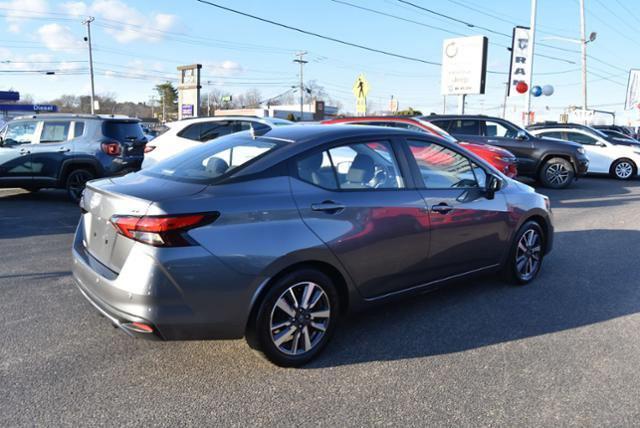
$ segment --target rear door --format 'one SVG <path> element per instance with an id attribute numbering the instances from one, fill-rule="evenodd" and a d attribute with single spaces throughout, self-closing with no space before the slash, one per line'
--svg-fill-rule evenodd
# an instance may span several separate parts
<path id="1" fill-rule="evenodd" d="M 413 188 L 411 179 L 407 180 L 406 161 L 394 148 L 398 141 L 372 139 L 330 146 L 301 156 L 292 162 L 292 192 L 302 217 L 306 224 L 336 255 L 366 298 L 373 298 L 424 283 L 428 268 L 429 234 L 429 219 L 425 204 L 419 192 Z"/>
<path id="2" fill-rule="evenodd" d="M 437 280 L 499 265 L 509 245 L 509 214 L 506 198 L 498 192 L 493 200 L 487 199 L 485 189 L 488 173 L 479 165 L 464 155 L 437 143 L 425 140 L 407 139 L 407 146 L 412 167 L 420 179 L 418 186 L 430 213 L 431 235 L 430 267 L 429 272 L 430 280 Z"/>
<path id="3" fill-rule="evenodd" d="M 54 184 L 58 178 L 64 162 L 72 156 L 71 152 L 73 148 L 72 135 L 72 120 L 44 120 L 39 132 L 39 136 L 31 151 L 31 161 L 33 174 L 34 184 L 44 186 Z"/>
<path id="4" fill-rule="evenodd" d="M 3 140 L 0 150 L 0 184 L 5 187 L 9 186 L 22 187 L 29 187 L 32 183 L 32 176 L 33 172 L 31 162 L 31 152 L 34 146 L 37 136 L 39 122 L 35 120 L 31 120 L 25 121 L 21 120 L 7 124 L 2 136 Z"/>
<path id="5" fill-rule="evenodd" d="M 521 140 L 516 138 L 520 129 L 505 121 L 491 120 L 488 119 L 481 121 L 482 132 L 486 143 L 492 145 L 504 148 L 508 150 L 516 156 L 518 165 L 518 170 L 522 173 L 530 173 L 534 172 L 537 164 L 537 160 L 534 156 L 534 144 L 529 138 Z"/>

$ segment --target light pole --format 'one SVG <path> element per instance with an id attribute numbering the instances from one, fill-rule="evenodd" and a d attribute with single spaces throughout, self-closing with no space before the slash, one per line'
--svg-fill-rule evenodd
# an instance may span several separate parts
<path id="1" fill-rule="evenodd" d="M 307 53 L 308 52 L 304 51 L 296 53 L 297 58 L 292 61 L 300 64 L 300 120 L 303 121 L 304 108 L 303 110 L 304 100 L 304 91 L 303 70 L 304 64 L 309 62 L 303 59 Z"/>
<path id="2" fill-rule="evenodd" d="M 90 108 L 91 114 L 95 114 L 94 103 L 95 96 L 94 81 L 94 76 L 92 54 L 92 47 L 91 38 L 90 23 L 96 19 L 93 17 L 89 17 L 83 22 L 87 27 L 87 36 L 84 40 L 88 42 L 89 61 L 90 73 L 91 95 L 91 104 Z"/>
<path id="3" fill-rule="evenodd" d="M 597 36 L 597 32 L 591 32 L 588 39 L 586 37 L 585 0 L 580 0 L 580 19 L 581 17 L 580 30 L 581 35 L 579 39 L 568 38 L 553 36 L 544 38 L 547 40 L 559 40 L 579 44 L 581 45 L 582 85 L 582 100 L 583 120 L 586 125 L 586 112 L 588 108 L 587 87 L 587 44 L 596 40 Z"/>

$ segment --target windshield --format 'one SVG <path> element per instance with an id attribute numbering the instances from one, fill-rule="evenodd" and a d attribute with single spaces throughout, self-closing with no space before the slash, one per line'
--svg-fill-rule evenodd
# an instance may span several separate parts
<path id="1" fill-rule="evenodd" d="M 243 133 L 234 135 L 195 147 L 180 154 L 158 163 L 152 167 L 142 172 L 151 175 L 180 180 L 199 182 L 212 182 L 216 181 L 224 176 L 228 176 L 236 172 L 242 167 L 274 150 L 285 143 L 264 138 L 253 139 L 247 133 Z"/>

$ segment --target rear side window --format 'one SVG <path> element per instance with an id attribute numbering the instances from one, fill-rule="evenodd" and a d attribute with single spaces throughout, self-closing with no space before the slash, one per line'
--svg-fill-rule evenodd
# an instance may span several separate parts
<path id="1" fill-rule="evenodd" d="M 480 122 L 476 120 L 452 120 L 447 130 L 450 134 L 473 135 L 480 135 Z"/>
<path id="2" fill-rule="evenodd" d="M 404 188 L 404 183 L 390 143 L 386 141 L 354 144 L 336 147 L 321 153 L 316 153 L 305 157 L 298 161 L 296 166 L 299 178 L 312 184 L 329 189 L 358 190 L 391 189 Z"/>
<path id="3" fill-rule="evenodd" d="M 230 134 L 239 130 L 237 125 L 232 122 L 226 121 L 219 121 L 217 122 L 213 122 L 203 123 L 200 132 L 200 141 L 206 141 L 221 137 L 222 136 Z"/>
<path id="4" fill-rule="evenodd" d="M 271 129 L 269 126 L 259 122 L 244 121 L 240 121 L 239 123 L 239 127 L 235 132 L 241 131 L 245 131 L 250 130 L 252 127 L 254 131 L 258 133 L 263 133 L 268 131 Z"/>
<path id="5" fill-rule="evenodd" d="M 67 140 L 69 136 L 71 121 L 45 121 L 43 124 L 42 133 L 40 139 L 40 143 L 57 143 L 62 142 Z"/>
<path id="6" fill-rule="evenodd" d="M 146 138 L 145 137 L 142 128 L 138 122 L 118 121 L 108 120 L 103 123 L 103 134 L 107 137 L 112 138 L 118 141 L 138 141 Z"/>
<path id="7" fill-rule="evenodd" d="M 216 144 L 205 144 L 163 161 L 146 170 L 149 174 L 171 179 L 211 183 L 223 176 L 228 176 L 240 168 L 268 154 L 285 143 L 276 142 L 264 139 L 255 139 L 241 134 L 237 137 L 229 137 Z"/>
<path id="8" fill-rule="evenodd" d="M 201 124 L 197 123 L 199 124 L 194 124 L 187 127 L 185 129 L 178 133 L 178 136 L 188 139 L 196 141 L 200 141 L 200 134 Z"/>
<path id="9" fill-rule="evenodd" d="M 76 138 L 83 135 L 85 126 L 84 122 L 80 122 L 76 121 L 74 127 L 74 138 Z"/>

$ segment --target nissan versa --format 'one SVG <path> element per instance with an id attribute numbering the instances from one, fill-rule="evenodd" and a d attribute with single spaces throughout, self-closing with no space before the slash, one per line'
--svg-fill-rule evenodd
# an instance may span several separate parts
<path id="1" fill-rule="evenodd" d="M 548 199 L 527 186 L 512 180 L 460 146 L 423 133 L 382 127 L 313 125 L 277 128 L 263 135 L 247 132 L 227 136 L 177 155 L 140 172 L 88 183 L 81 204 L 82 214 L 73 245 L 73 272 L 82 293 L 110 321 L 132 335 L 165 340 L 243 338 L 274 363 L 283 366 L 300 366 L 319 354 L 335 331 L 341 314 L 397 297 L 427 291 L 454 279 L 500 271 L 518 285 L 533 281 L 552 246 L 553 226 Z"/>

